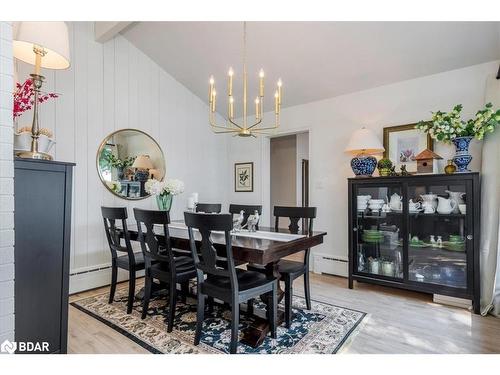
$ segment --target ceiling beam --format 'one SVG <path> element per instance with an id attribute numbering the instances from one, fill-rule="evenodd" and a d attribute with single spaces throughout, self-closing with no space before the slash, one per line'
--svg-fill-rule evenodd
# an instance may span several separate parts
<path id="1" fill-rule="evenodd" d="M 94 29 L 95 39 L 97 42 L 104 43 L 109 40 L 113 38 L 124 29 L 134 22 L 119 22 L 103 21 L 101 22 L 94 22 Z"/>

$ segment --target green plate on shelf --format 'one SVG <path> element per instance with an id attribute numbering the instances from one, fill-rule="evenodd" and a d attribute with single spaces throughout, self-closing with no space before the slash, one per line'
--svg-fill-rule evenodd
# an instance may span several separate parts
<path id="1" fill-rule="evenodd" d="M 429 247 L 429 244 L 424 242 L 425 241 L 419 240 L 421 241 L 410 241 L 409 244 L 410 247 L 419 248 L 424 248 Z"/>
<path id="2" fill-rule="evenodd" d="M 465 250 L 465 241 L 456 242 L 444 241 L 443 244 L 443 249 L 451 251 L 462 252 L 466 251 Z"/>
<path id="3" fill-rule="evenodd" d="M 375 234 L 377 235 L 382 234 L 381 231 L 374 229 L 366 229 L 362 231 L 364 232 L 362 233 L 367 234 Z"/>

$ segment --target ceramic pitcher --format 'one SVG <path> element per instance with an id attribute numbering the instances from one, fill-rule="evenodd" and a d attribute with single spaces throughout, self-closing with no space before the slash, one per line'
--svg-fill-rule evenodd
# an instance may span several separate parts
<path id="1" fill-rule="evenodd" d="M 437 197 L 439 197 L 435 194 L 430 193 L 428 194 L 422 194 L 421 197 L 423 201 L 423 205 L 429 206 L 435 209 L 437 206 Z"/>
<path id="2" fill-rule="evenodd" d="M 456 202 L 451 199 L 444 198 L 442 197 L 438 197 L 438 201 L 437 212 L 441 214 L 448 214 L 452 213 L 457 206 L 458 206 Z"/>
<path id="3" fill-rule="evenodd" d="M 453 211 L 453 213 L 459 214 L 459 204 L 461 204 L 465 203 L 463 199 L 463 198 L 465 195 L 465 193 L 461 192 L 455 192 L 447 190 L 444 191 L 449 194 L 449 198 L 456 203 L 456 205 Z"/>
<path id="4" fill-rule="evenodd" d="M 389 205 L 392 210 L 401 210 L 402 208 L 402 197 L 400 196 L 396 193 L 395 193 L 391 196 L 390 200 Z"/>

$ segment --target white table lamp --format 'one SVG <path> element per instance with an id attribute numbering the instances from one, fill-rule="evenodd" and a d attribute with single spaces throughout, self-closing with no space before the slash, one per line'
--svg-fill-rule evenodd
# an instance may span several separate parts
<path id="1" fill-rule="evenodd" d="M 23 151 L 16 154 L 17 157 L 52 160 L 52 157 L 46 153 L 38 152 L 39 125 L 38 116 L 38 99 L 44 78 L 40 73 L 40 68 L 55 69 L 67 69 L 70 65 L 70 51 L 67 25 L 63 22 L 20 22 L 17 26 L 17 30 L 13 42 L 13 55 L 18 59 L 35 66 L 34 73 L 30 75 L 32 77 L 34 90 L 34 100 L 32 130 L 32 142 L 30 151 Z"/>
<path id="2" fill-rule="evenodd" d="M 138 155 L 131 167 L 136 169 L 135 176 L 136 180 L 140 181 L 144 181 L 148 179 L 150 173 L 148 172 L 152 169 L 154 169 L 154 166 L 150 159 L 151 158 L 147 155 Z"/>
<path id="3" fill-rule="evenodd" d="M 363 127 L 353 133 L 345 150 L 347 152 L 355 155 L 351 161 L 351 167 L 356 177 L 364 177 L 371 176 L 375 170 L 377 163 L 377 159 L 371 155 L 376 154 L 383 153 L 385 150 L 379 139 L 372 130 Z"/>

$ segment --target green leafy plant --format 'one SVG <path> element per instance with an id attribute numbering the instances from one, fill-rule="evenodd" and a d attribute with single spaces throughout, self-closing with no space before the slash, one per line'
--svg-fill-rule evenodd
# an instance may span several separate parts
<path id="1" fill-rule="evenodd" d="M 378 161 L 377 165 L 380 176 L 389 176 L 391 172 L 391 169 L 393 165 L 391 160 L 387 158 L 383 158 Z"/>
<path id="2" fill-rule="evenodd" d="M 379 160 L 377 165 L 378 169 L 388 169 L 392 168 L 393 164 L 391 160 L 387 158 L 384 158 Z"/>
<path id="3" fill-rule="evenodd" d="M 128 157 L 122 160 L 115 156 L 113 153 L 110 152 L 105 154 L 105 158 L 111 167 L 122 169 L 120 168 L 126 168 L 132 165 L 133 165 L 134 161 L 135 161 L 136 157 Z"/>
<path id="4" fill-rule="evenodd" d="M 415 127 L 429 134 L 434 139 L 442 142 L 449 143 L 454 139 L 458 137 L 474 137 L 480 140 L 484 138 L 485 134 L 493 132 L 500 123 L 500 109 L 494 111 L 490 102 L 485 107 L 477 112 L 475 118 L 465 121 L 461 119 L 461 114 L 463 107 L 461 104 L 455 106 L 451 112 L 440 112 L 442 111 L 433 112 L 431 121 L 426 122 L 422 121 Z"/>

